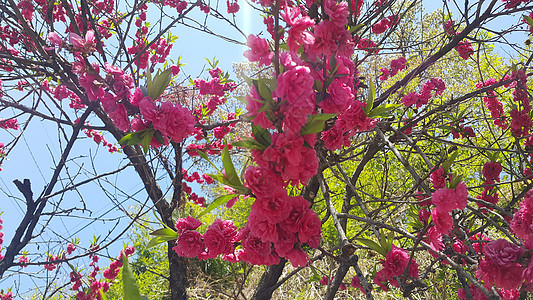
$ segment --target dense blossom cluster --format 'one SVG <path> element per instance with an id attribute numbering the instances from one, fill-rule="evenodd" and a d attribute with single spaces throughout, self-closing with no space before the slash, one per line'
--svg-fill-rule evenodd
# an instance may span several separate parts
<path id="1" fill-rule="evenodd" d="M 112 261 L 108 269 L 105 269 L 102 273 L 103 277 L 109 281 L 96 279 L 100 268 L 97 264 L 99 260 L 99 256 L 95 254 L 91 254 L 90 257 L 92 261 L 89 265 L 94 268 L 88 277 L 87 289 L 81 289 L 84 282 L 82 279 L 82 273 L 73 270 L 70 274 L 70 281 L 72 284 L 71 290 L 78 291 L 76 296 L 78 300 L 86 300 L 101 299 L 101 293 L 104 293 L 108 291 L 114 279 L 118 276 L 120 269 L 123 265 L 122 262 L 122 258 L 124 255 L 127 257 L 132 255 L 135 251 L 134 247 L 129 246 L 124 249 L 116 260 Z M 74 244 L 69 244 L 67 247 L 67 253 L 69 250 L 70 245 L 70 252 L 75 250 Z M 98 250 L 99 246 L 92 246 L 90 251 L 94 251 Z"/>
<path id="2" fill-rule="evenodd" d="M 396 287 L 400 287 L 399 279 L 403 286 L 407 281 L 407 279 L 417 279 L 419 274 L 418 265 L 413 259 L 410 259 L 409 252 L 403 249 L 396 247 L 393 243 L 391 251 L 386 254 L 385 260 L 382 260 L 383 269 L 377 272 L 374 278 L 374 283 L 386 291 L 388 290 L 386 284 L 389 283 Z M 404 272 L 409 277 L 404 277 Z"/>
<path id="3" fill-rule="evenodd" d="M 427 104 L 430 98 L 442 95 L 443 91 L 447 88 L 444 82 L 441 78 L 432 78 L 423 84 L 421 91 L 417 93 L 413 92 L 408 92 L 402 99 L 403 104 L 406 106 L 416 105 L 417 108 Z M 434 90 L 434 94 L 432 93 Z"/>
<path id="4" fill-rule="evenodd" d="M 403 56 L 398 58 L 391 61 L 390 65 L 390 69 L 386 68 L 381 68 L 382 75 L 378 78 L 383 81 L 387 80 L 391 77 L 393 77 L 400 71 L 401 71 L 406 68 L 407 64 L 407 60 Z"/>
<path id="5" fill-rule="evenodd" d="M 466 60 L 472 55 L 475 51 L 472 45 L 469 41 L 465 39 L 466 40 L 459 41 L 457 45 L 454 48 L 458 53 L 460 57 Z M 443 24 L 444 29 L 446 34 L 447 34 L 449 39 L 453 39 L 456 35 L 460 34 L 460 32 L 455 32 L 454 29 L 454 25 L 453 21 L 449 20 L 447 23 Z"/>
<path id="6" fill-rule="evenodd" d="M 486 180 L 483 182 L 484 188 L 483 192 L 477 198 L 486 202 L 496 205 L 499 199 L 498 192 L 494 187 L 494 183 L 501 181 L 500 180 L 499 176 L 502 170 L 502 166 L 500 163 L 491 161 L 484 164 L 482 171 L 483 176 Z M 484 207 L 489 210 L 493 209 L 489 206 L 479 202 L 476 204 L 480 207 Z M 486 211 L 485 209 L 481 211 Z"/>

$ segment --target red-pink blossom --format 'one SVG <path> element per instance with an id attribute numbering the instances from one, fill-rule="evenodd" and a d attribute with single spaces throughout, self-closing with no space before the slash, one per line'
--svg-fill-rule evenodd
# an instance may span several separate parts
<path id="1" fill-rule="evenodd" d="M 211 255 L 216 256 L 222 254 L 229 254 L 234 252 L 233 242 L 235 241 L 237 235 L 237 231 L 235 227 L 231 221 L 226 220 L 216 219 L 213 223 L 204 234 L 204 242 L 208 250 Z"/>
<path id="2" fill-rule="evenodd" d="M 176 221 L 175 227 L 177 231 L 178 234 L 180 234 L 186 230 L 196 230 L 202 223 L 198 220 L 190 216 L 185 217 L 187 218 L 181 218 Z"/>
<path id="3" fill-rule="evenodd" d="M 303 243 L 307 243 L 311 248 L 317 248 L 319 244 L 321 233 L 321 228 L 322 224 L 320 219 L 312 209 L 308 209 L 304 216 L 302 217 L 299 228 L 298 233 L 299 240 Z"/>
<path id="4" fill-rule="evenodd" d="M 247 39 L 247 46 L 251 48 L 250 50 L 246 50 L 243 55 L 247 58 L 252 62 L 257 61 L 259 62 L 259 66 L 266 66 L 270 65 L 274 54 L 270 50 L 267 41 L 263 39 L 258 36 L 250 34 Z"/>
<path id="5" fill-rule="evenodd" d="M 204 251 L 205 246 L 202 240 L 202 235 L 196 231 L 190 230 L 186 230 L 181 234 L 176 241 L 176 246 L 172 248 L 179 256 L 184 257 L 198 257 L 201 252 Z"/>
<path id="6" fill-rule="evenodd" d="M 515 265 L 518 257 L 524 253 L 524 248 L 515 245 L 511 243 L 504 239 L 498 239 L 490 242 L 485 246 L 483 251 L 485 255 L 486 259 L 494 262 L 503 267 L 507 267 Z"/>

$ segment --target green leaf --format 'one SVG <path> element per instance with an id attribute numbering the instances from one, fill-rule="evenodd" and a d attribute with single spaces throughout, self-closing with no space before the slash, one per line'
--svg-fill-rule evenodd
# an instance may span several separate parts
<path id="1" fill-rule="evenodd" d="M 272 92 L 269 87 L 265 84 L 263 80 L 257 80 L 258 91 L 262 99 L 266 100 L 267 102 L 271 101 L 269 102 L 273 101 L 272 94 Z"/>
<path id="2" fill-rule="evenodd" d="M 142 142 L 142 138 L 145 131 L 146 130 L 142 130 L 142 131 L 126 134 L 119 142 L 119 144 L 124 145 L 136 145 L 141 143 Z"/>
<path id="3" fill-rule="evenodd" d="M 361 238 L 356 238 L 353 240 L 355 240 L 360 243 L 381 254 L 381 255 L 386 256 L 386 251 L 379 245 L 375 242 L 369 239 Z"/>
<path id="4" fill-rule="evenodd" d="M 533 27 L 533 18 L 530 17 L 526 15 L 523 15 L 524 20 L 525 20 L 528 25 Z"/>
<path id="5" fill-rule="evenodd" d="M 399 104 L 383 104 L 379 106 L 374 108 L 368 113 L 368 117 L 371 118 L 376 118 L 389 117 L 391 112 L 395 109 L 403 105 Z"/>
<path id="6" fill-rule="evenodd" d="M 442 163 L 442 166 L 446 174 L 447 173 L 448 173 L 451 167 L 451 166 L 457 157 L 459 153 L 459 151 L 457 150 L 453 152 L 452 153 L 448 158 L 447 160 Z"/>
<path id="7" fill-rule="evenodd" d="M 143 137 L 142 142 L 142 147 L 145 154 L 147 154 L 150 147 L 150 144 L 152 140 L 155 130 L 153 129 L 149 129 L 151 130 L 146 131 Z"/>
<path id="8" fill-rule="evenodd" d="M 172 72 L 170 67 L 162 72 L 157 74 L 153 79 L 152 83 L 148 87 L 148 96 L 155 100 L 155 99 L 159 98 L 164 91 L 168 86 L 172 78 Z"/>
<path id="9" fill-rule="evenodd" d="M 235 169 L 230 156 L 228 149 L 228 147 L 224 147 L 221 157 L 225 172 L 226 177 L 231 184 L 231 186 L 235 187 L 235 186 L 239 187 L 243 186 Z"/>
<path id="10" fill-rule="evenodd" d="M 131 269 L 126 255 L 122 255 L 122 259 L 123 267 L 122 271 L 123 287 L 123 295 L 124 295 L 123 299 L 132 300 L 141 300 L 141 297 L 137 283 L 133 273 Z"/>
<path id="11" fill-rule="evenodd" d="M 252 138 L 250 138 L 246 137 L 240 141 L 233 142 L 232 145 L 238 147 L 247 149 L 264 150 L 266 149 L 266 146 L 263 145 Z"/>
<path id="12" fill-rule="evenodd" d="M 103 293 L 103 289 L 100 289 L 99 291 L 101 299 L 103 300 L 107 300 L 107 299 L 104 292 Z"/>
<path id="13" fill-rule="evenodd" d="M 165 236 L 172 237 L 175 239 L 179 238 L 178 237 L 178 235 L 174 230 L 164 227 L 166 228 L 161 228 L 151 233 L 150 234 L 150 235 L 159 236 Z"/>
<path id="14" fill-rule="evenodd" d="M 209 162 L 215 169 L 216 170 L 218 171 L 216 172 L 220 172 L 220 171 L 216 165 L 210 160 L 206 153 L 200 150 L 197 150 L 198 155 Z"/>
<path id="15" fill-rule="evenodd" d="M 161 144 L 165 144 L 165 142 L 164 138 L 160 132 L 158 130 L 157 132 L 156 130 L 155 135 L 157 142 L 159 142 Z"/>
<path id="16" fill-rule="evenodd" d="M 453 189 L 455 189 L 460 182 L 462 181 L 463 177 L 463 175 L 458 175 L 454 173 L 452 176 L 452 180 L 450 184 L 450 188 Z"/>
<path id="17" fill-rule="evenodd" d="M 269 131 L 259 126 L 252 125 L 252 134 L 258 142 L 266 147 L 270 146 L 271 142 L 271 138 L 270 133 Z"/>
<path id="18" fill-rule="evenodd" d="M 321 113 L 313 115 L 312 116 L 308 118 L 307 123 L 301 128 L 300 133 L 303 137 L 303 135 L 312 134 L 320 132 L 324 129 L 325 123 L 328 120 L 335 116 L 335 114 L 326 114 Z"/>
<path id="19" fill-rule="evenodd" d="M 366 115 L 370 114 L 369 113 L 372 109 L 376 94 L 375 91 L 375 87 L 371 79 L 369 82 L 369 89 L 367 99 L 367 104 L 364 110 Z"/>
<path id="20" fill-rule="evenodd" d="M 177 239 L 177 236 L 176 238 L 172 238 L 169 236 L 157 236 L 153 238 L 148 242 L 147 248 L 150 248 L 159 244 L 169 241 Z"/>
<path id="21" fill-rule="evenodd" d="M 227 194 L 229 195 L 224 195 L 217 198 L 204 210 L 198 215 L 198 219 L 211 211 L 226 203 L 230 200 L 236 197 L 238 197 L 238 195 L 234 194 Z"/>

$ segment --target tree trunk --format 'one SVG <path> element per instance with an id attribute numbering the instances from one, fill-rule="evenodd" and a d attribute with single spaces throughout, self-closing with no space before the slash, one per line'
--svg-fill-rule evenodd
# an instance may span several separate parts
<path id="1" fill-rule="evenodd" d="M 263 274 L 257 287 L 255 291 L 252 299 L 257 300 L 266 300 L 271 299 L 273 293 L 275 289 L 274 287 L 282 273 L 287 259 L 281 258 L 280 263 L 276 265 L 270 266 L 267 269 Z"/>
<path id="2" fill-rule="evenodd" d="M 187 294 L 186 288 L 187 284 L 187 277 L 186 262 L 185 258 L 178 256 L 176 252 L 172 249 L 175 245 L 175 241 L 170 241 L 167 243 L 168 247 L 169 271 L 169 280 L 170 300 L 179 300 L 188 299 Z"/>

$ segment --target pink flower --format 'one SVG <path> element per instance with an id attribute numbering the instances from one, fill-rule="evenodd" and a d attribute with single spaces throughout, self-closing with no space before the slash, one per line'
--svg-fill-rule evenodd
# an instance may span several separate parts
<path id="1" fill-rule="evenodd" d="M 257 61 L 259 62 L 259 66 L 265 65 L 266 66 L 270 65 L 274 54 L 269 50 L 268 44 L 266 40 L 254 35 L 250 34 L 247 39 L 247 44 L 252 50 L 246 50 L 243 55 L 247 58 L 252 62 Z"/>
<path id="2" fill-rule="evenodd" d="M 363 293 L 365 292 L 363 286 L 362 288 L 361 282 L 358 276 L 353 276 L 350 283 L 353 288 L 357 288 L 361 290 L 362 294 Z"/>
<path id="3" fill-rule="evenodd" d="M 444 170 L 441 165 L 440 167 L 431 173 L 430 178 L 431 182 L 433 185 L 435 189 L 440 189 L 445 187 L 445 183 L 446 175 L 444 174 Z"/>
<path id="4" fill-rule="evenodd" d="M 182 233 L 186 230 L 196 230 L 202 223 L 198 220 L 190 216 L 185 217 L 187 218 L 181 218 L 176 221 L 175 227 L 176 229 L 178 234 Z"/>
<path id="5" fill-rule="evenodd" d="M 278 233 L 275 220 L 271 220 L 267 215 L 263 214 L 256 209 L 252 208 L 249 216 L 247 225 L 252 233 L 263 241 L 266 242 L 274 242 L 278 241 Z"/>
<path id="6" fill-rule="evenodd" d="M 407 251 L 397 247 L 393 243 L 391 251 L 387 252 L 385 260 L 383 263 L 383 269 L 386 275 L 390 278 L 401 275 L 409 262 L 409 254 Z"/>
<path id="7" fill-rule="evenodd" d="M 496 180 L 499 176 L 502 170 L 502 167 L 500 163 L 496 162 L 486 162 L 483 167 L 483 168 L 482 172 L 484 177 L 488 180 Z"/>
<path id="8" fill-rule="evenodd" d="M 303 267 L 307 266 L 309 259 L 309 258 L 306 252 L 304 251 L 299 247 L 295 248 L 294 248 L 288 253 L 287 253 L 285 257 L 290 260 L 291 263 L 293 267 Z"/>
<path id="9" fill-rule="evenodd" d="M 52 44 L 56 46 L 62 46 L 63 42 L 63 41 L 60 36 L 56 33 L 54 32 L 50 32 L 47 37 L 48 41 Z"/>
<path id="10" fill-rule="evenodd" d="M 281 177 L 278 173 L 262 167 L 250 166 L 246 168 L 246 172 L 244 176 L 245 186 L 251 189 L 254 194 L 259 198 L 273 197 L 277 197 L 287 193 L 283 187 L 285 185 Z"/>
<path id="11" fill-rule="evenodd" d="M 326 276 L 322 276 L 320 280 L 319 281 L 320 284 L 323 285 L 328 285 L 329 283 L 329 278 Z"/>
<path id="12" fill-rule="evenodd" d="M 176 242 L 176 246 L 172 248 L 179 256 L 184 257 L 195 257 L 199 256 L 204 249 L 204 244 L 202 240 L 202 235 L 196 231 L 190 230 L 185 230 L 178 238 Z"/>
<path id="13" fill-rule="evenodd" d="M 72 251 L 73 253 L 76 249 L 76 246 L 74 244 L 70 243 L 67 246 L 66 250 L 68 255 L 72 254 Z"/>
<path id="14" fill-rule="evenodd" d="M 244 227 L 239 234 L 239 238 L 241 241 L 243 247 L 243 251 L 238 253 L 239 260 L 247 262 L 252 264 L 259 265 L 271 265 L 279 263 L 279 257 L 272 250 L 271 242 L 265 242 L 260 238 L 256 236 L 252 233 L 248 227 Z"/>
<path id="15" fill-rule="evenodd" d="M 237 233 L 236 229 L 232 222 L 227 220 L 216 219 L 212 225 L 208 229 L 204 235 L 204 242 L 210 254 L 214 256 L 217 256 L 221 254 L 228 254 L 233 253 L 234 250 L 233 243 L 236 239 Z"/>
<path id="16" fill-rule="evenodd" d="M 460 57 L 464 59 L 465 60 L 467 59 L 475 52 L 474 49 L 471 44 L 468 40 L 463 40 L 462 42 L 461 40 L 455 48 L 457 51 Z"/>
<path id="17" fill-rule="evenodd" d="M 289 200 L 290 202 L 290 197 L 280 192 L 279 194 L 274 194 L 274 193 L 270 196 L 262 197 L 258 197 L 254 203 L 251 208 L 254 212 L 260 214 L 268 219 L 273 224 L 280 222 L 288 217 L 290 211 L 290 207 Z"/>
<path id="18" fill-rule="evenodd" d="M 71 32 L 69 35 L 69 41 L 75 50 L 81 52 L 85 54 L 88 54 L 96 50 L 95 45 L 96 47 L 96 39 L 93 30 L 88 30 L 85 35 L 85 39 L 76 34 Z"/>
<path id="19" fill-rule="evenodd" d="M 503 267 L 507 267 L 515 265 L 518 257 L 524 253 L 524 249 L 513 244 L 504 239 L 497 239 L 499 240 L 489 242 L 485 247 L 483 251 L 487 260 L 492 261 Z"/>
<path id="20" fill-rule="evenodd" d="M 315 39 L 311 32 L 305 30 L 308 28 L 315 25 L 315 22 L 308 16 L 304 15 L 298 7 L 292 7 L 286 4 L 284 11 L 281 12 L 281 16 L 290 28 L 288 31 L 288 35 L 287 44 L 291 52 L 297 52 L 297 51 L 301 45 L 311 45 L 314 43 Z M 303 16 L 299 18 L 300 14 Z"/>
<path id="21" fill-rule="evenodd" d="M 286 231 L 295 233 L 299 231 L 301 221 L 306 214 L 310 204 L 307 200 L 300 196 L 290 197 L 291 200 L 289 202 L 290 205 L 288 217 L 280 223 L 280 226 Z"/>
<path id="22" fill-rule="evenodd" d="M 306 243 L 313 248 L 317 248 L 319 244 L 321 233 L 321 225 L 322 227 L 321 221 L 316 214 L 312 209 L 308 209 L 300 222 L 300 226 L 298 232 L 298 237 L 302 243 Z"/>
<path id="23" fill-rule="evenodd" d="M 456 187 L 455 189 L 451 189 L 443 188 L 439 189 L 432 194 L 432 202 L 437 208 L 439 210 L 443 212 L 449 212 L 455 209 L 463 209 L 466 207 L 468 194 L 467 188 L 465 184 L 461 181 Z"/>
<path id="24" fill-rule="evenodd" d="M 375 34 L 380 34 L 386 31 L 389 28 L 390 24 L 391 26 L 389 18 L 384 18 L 377 23 L 372 26 L 372 32 Z"/>
<path id="25" fill-rule="evenodd" d="M 453 229 L 453 220 L 449 213 L 450 212 L 443 212 L 439 210 L 435 207 L 432 211 L 432 220 L 434 224 L 437 231 L 438 232 L 442 234 L 446 234 Z"/>

